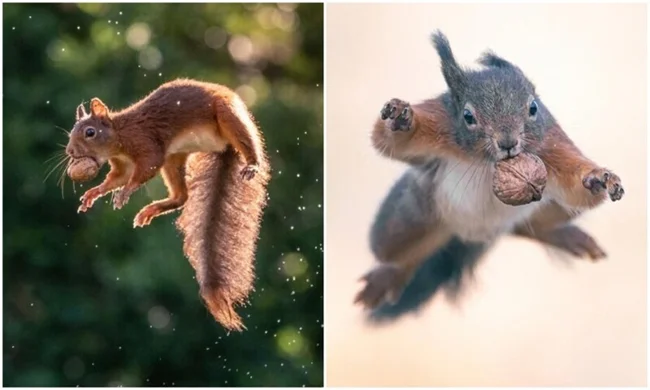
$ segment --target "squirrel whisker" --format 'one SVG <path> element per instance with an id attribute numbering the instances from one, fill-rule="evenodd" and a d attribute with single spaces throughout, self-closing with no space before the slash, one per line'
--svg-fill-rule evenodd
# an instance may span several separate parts
<path id="1" fill-rule="evenodd" d="M 57 125 L 55 125 L 56 128 L 62 130 L 65 134 L 69 136 L 70 135 L 70 131 L 66 130 L 66 129 L 61 127 Z"/>
<path id="2" fill-rule="evenodd" d="M 65 163 L 68 158 L 69 157 L 65 155 L 63 156 L 55 156 L 49 159 L 50 161 L 56 158 L 60 159 L 55 163 L 53 167 L 47 171 L 44 179 L 43 180 L 44 183 L 54 171 Z"/>

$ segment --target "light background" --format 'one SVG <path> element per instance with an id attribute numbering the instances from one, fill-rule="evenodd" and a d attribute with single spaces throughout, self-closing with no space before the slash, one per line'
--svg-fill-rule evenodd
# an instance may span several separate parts
<path id="1" fill-rule="evenodd" d="M 515 5 L 409 5 L 331 4 L 327 6 L 327 127 L 326 354 L 327 386 L 646 386 L 646 5 Z M 440 295 L 418 315 L 411 315 L 394 325 L 374 330 L 363 323 L 360 309 L 351 303 L 361 285 L 356 280 L 374 264 L 367 241 L 369 227 L 378 205 L 405 166 L 379 157 L 370 146 L 369 131 L 383 103 L 394 96 L 413 102 L 433 96 L 445 89 L 436 54 L 427 37 L 437 27 L 447 34 L 459 63 L 476 66 L 475 59 L 488 47 L 520 66 L 536 85 L 543 99 L 575 143 L 593 160 L 614 170 L 622 179 L 627 193 L 621 202 L 606 204 L 580 218 L 578 223 L 598 240 L 610 257 L 598 264 L 572 259 L 567 266 L 536 243 L 505 237 L 482 261 L 474 283 L 458 307 L 450 307 Z"/>

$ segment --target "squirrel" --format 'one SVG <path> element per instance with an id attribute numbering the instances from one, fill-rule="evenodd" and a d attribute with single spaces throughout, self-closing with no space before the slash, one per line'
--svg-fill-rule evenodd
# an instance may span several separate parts
<path id="1" fill-rule="evenodd" d="M 463 277 L 473 271 L 478 260 L 498 237 L 508 234 L 526 237 L 581 257 L 588 257 L 595 261 L 607 256 L 596 241 L 571 221 L 580 214 L 599 205 L 609 197 L 613 201 L 619 201 L 625 193 L 619 176 L 584 156 L 563 130 L 536 92 L 535 87 L 519 67 L 489 50 L 479 58 L 480 70 L 463 69 L 456 61 L 447 38 L 441 31 L 435 31 L 430 37 L 441 61 L 441 68 L 448 90 L 434 98 L 415 104 L 394 97 L 382 107 L 371 134 L 372 145 L 382 156 L 409 164 L 409 168 L 394 185 L 382 203 L 370 230 L 370 248 L 379 264 L 361 278 L 365 285 L 355 297 L 355 302 L 370 310 L 369 319 L 379 322 L 393 320 L 402 315 L 416 310 L 441 288 L 453 296 L 460 290 Z M 548 173 L 548 181 L 542 200 L 520 206 L 505 205 L 497 199 L 491 188 L 495 163 L 524 152 L 537 155 L 543 162 Z"/>
<path id="2" fill-rule="evenodd" d="M 112 111 L 98 98 L 91 99 L 89 114 L 81 103 L 76 109 L 76 122 L 69 136 L 66 152 L 70 159 L 92 158 L 99 167 L 108 162 L 110 170 L 102 183 L 83 194 L 78 212 L 86 212 L 98 198 L 113 192 L 113 209 L 121 209 L 137 189 L 160 173 L 168 190 L 168 198 L 151 203 L 138 212 L 134 220 L 134 228 L 147 226 L 157 217 L 182 208 L 182 212 L 175 224 L 184 236 L 183 250 L 196 272 L 201 295 L 213 317 L 227 329 L 240 331 L 246 328 L 234 307 L 245 303 L 253 288 L 255 252 L 263 210 L 266 205 L 266 187 L 271 175 L 263 137 L 246 105 L 234 91 L 222 85 L 186 79 L 178 79 L 163 84 L 141 100 L 120 111 Z"/>

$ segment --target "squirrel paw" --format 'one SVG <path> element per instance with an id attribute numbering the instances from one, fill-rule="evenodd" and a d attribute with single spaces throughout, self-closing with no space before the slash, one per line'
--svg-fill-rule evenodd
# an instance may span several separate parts
<path id="1" fill-rule="evenodd" d="M 410 130 L 413 122 L 413 111 L 409 103 L 396 98 L 393 98 L 382 107 L 381 114 L 381 119 L 385 121 L 388 120 L 386 123 L 390 130 L 395 131 L 401 131 L 405 132 Z"/>
<path id="2" fill-rule="evenodd" d="M 79 207 L 77 213 L 85 212 L 94 205 L 95 200 L 102 196 L 102 190 L 98 187 L 94 187 L 85 192 L 80 199 L 81 203 L 82 203 Z"/>
<path id="3" fill-rule="evenodd" d="M 121 190 L 116 190 L 113 194 L 113 206 L 114 210 L 118 210 L 122 208 L 128 201 L 130 197 L 130 193 L 129 193 L 123 189 L 119 189 Z"/>
<path id="4" fill-rule="evenodd" d="M 152 220 L 160 214 L 159 208 L 155 205 L 149 205 L 144 208 L 135 216 L 134 221 L 134 228 L 139 227 L 144 227 L 150 224 Z"/>
<path id="5" fill-rule="evenodd" d="M 246 180 L 250 180 L 253 179 L 258 172 L 259 169 L 257 165 L 248 165 L 241 170 L 241 175 L 242 179 Z"/>
<path id="6" fill-rule="evenodd" d="M 617 201 L 621 199 L 625 192 L 620 179 L 618 176 L 609 170 L 604 168 L 597 168 L 593 170 L 583 178 L 583 186 L 587 189 L 591 191 L 591 193 L 595 195 L 606 189 L 609 196 L 612 201 Z"/>
<path id="7" fill-rule="evenodd" d="M 359 279 L 366 282 L 365 287 L 355 297 L 354 303 L 359 303 L 367 309 L 373 309 L 384 303 L 395 304 L 401 295 L 405 284 L 404 271 L 400 268 L 393 265 L 387 265 L 383 264 L 375 268 Z"/>
<path id="8" fill-rule="evenodd" d="M 589 258 L 593 263 L 607 257 L 607 255 L 595 240 L 589 235 L 576 226 L 572 225 L 568 225 L 549 232 L 548 241 L 551 245 L 564 250 L 577 257 L 583 258 L 585 257 Z"/>

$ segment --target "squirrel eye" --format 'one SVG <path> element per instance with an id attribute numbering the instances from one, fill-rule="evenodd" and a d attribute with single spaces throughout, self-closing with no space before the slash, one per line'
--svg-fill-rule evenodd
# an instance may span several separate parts
<path id="1" fill-rule="evenodd" d="M 465 121 L 468 125 L 471 125 L 476 124 L 476 121 L 472 113 L 467 109 L 465 109 L 463 113 L 463 117 Z"/>
<path id="2" fill-rule="evenodd" d="M 532 100 L 529 107 L 529 116 L 535 116 L 538 110 L 538 106 L 535 100 Z"/>
<path id="3" fill-rule="evenodd" d="M 92 127 L 88 127 L 87 129 L 86 127 L 85 134 L 86 138 L 91 138 L 95 136 L 96 132 L 96 130 Z"/>

